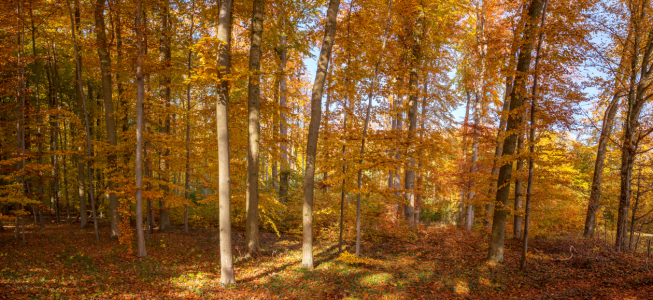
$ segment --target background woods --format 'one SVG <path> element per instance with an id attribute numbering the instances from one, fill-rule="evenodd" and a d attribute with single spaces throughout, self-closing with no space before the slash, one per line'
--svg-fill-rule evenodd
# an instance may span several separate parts
<path id="1" fill-rule="evenodd" d="M 0 190 L 0 261 L 28 249 L 60 251 L 37 245 L 55 237 L 96 248 L 122 259 L 153 257 L 165 261 L 202 249 L 215 249 L 198 282 L 219 277 L 220 285 L 260 281 L 292 264 L 314 276 L 333 260 L 356 267 L 382 265 L 387 275 L 367 274 L 379 282 L 403 282 L 385 262 L 412 269 L 398 253 L 443 256 L 484 268 L 513 265 L 523 268 L 601 254 L 629 261 L 619 266 L 635 269 L 642 282 L 651 282 L 649 250 L 653 230 L 652 151 L 653 7 L 651 1 L 471 0 L 345 0 L 311 1 L 280 0 L 214 1 L 190 0 L 11 0 L 0 3 Z M 535 275 L 508 275 L 475 283 L 442 273 L 426 277 L 440 282 L 437 288 L 461 296 L 484 292 L 513 280 L 533 280 Z M 0 269 L 0 285 L 14 284 L 14 279 L 26 276 L 16 264 Z M 532 287 L 516 293 L 502 291 L 477 297 L 530 296 L 541 288 Z M 364 297 L 339 284 L 337 290 L 323 297 Z M 64 256 L 91 265 L 93 260 L 68 247 Z M 416 280 L 391 289 L 408 298 Z M 248 286 L 243 298 L 268 293 Z M 377 247 L 389 242 L 397 243 L 397 251 Z M 254 271 L 257 260 L 273 271 Z M 566 250 L 548 254 L 541 252 L 562 247 Z"/>

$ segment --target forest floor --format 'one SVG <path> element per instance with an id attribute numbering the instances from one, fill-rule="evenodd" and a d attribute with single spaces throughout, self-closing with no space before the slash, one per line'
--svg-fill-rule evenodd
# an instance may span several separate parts
<path id="1" fill-rule="evenodd" d="M 14 239 L 12 230 L 0 231 L 0 299 L 256 299 L 653 299 L 653 262 L 645 263 L 645 254 L 618 254 L 606 249 L 604 241 L 580 239 L 574 236 L 540 237 L 532 239 L 527 269 L 518 270 L 521 243 L 514 239 L 506 240 L 505 264 L 489 265 L 484 262 L 487 250 L 487 232 L 470 233 L 451 226 L 421 227 L 416 241 L 379 240 L 375 243 L 363 242 L 362 253 L 369 259 L 356 263 L 338 258 L 337 241 L 327 239 L 326 234 L 316 238 L 315 250 L 316 268 L 312 271 L 301 268 L 301 238 L 296 236 L 277 236 L 270 233 L 263 234 L 261 240 L 262 254 L 254 259 L 244 256 L 244 239 L 242 233 L 234 233 L 235 272 L 237 284 L 224 288 L 219 285 L 218 242 L 216 232 L 198 231 L 185 235 L 179 231 L 153 234 L 147 246 L 148 258 L 140 259 L 128 254 L 125 248 L 107 237 L 108 228 L 101 226 L 101 243 L 95 242 L 92 228 L 81 230 L 72 225 L 49 226 L 42 231 L 29 226 L 26 231 L 27 243 Z M 346 249 L 351 252 L 352 244 L 347 244 Z"/>

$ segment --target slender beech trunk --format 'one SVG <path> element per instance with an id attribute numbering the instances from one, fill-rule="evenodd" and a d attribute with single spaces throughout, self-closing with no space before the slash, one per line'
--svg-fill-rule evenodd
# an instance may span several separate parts
<path id="1" fill-rule="evenodd" d="M 144 83 L 144 75 L 143 64 L 144 56 L 143 31 L 141 19 L 142 17 L 142 0 L 136 0 L 137 10 L 135 16 L 135 27 L 137 38 L 137 51 L 136 76 L 137 82 L 136 125 L 136 137 L 137 141 L 135 162 L 136 200 L 136 227 L 138 250 L 138 257 L 147 257 L 143 228 L 142 202 L 143 182 L 143 145 L 144 141 L 143 134 L 143 102 L 145 94 Z"/>
<path id="2" fill-rule="evenodd" d="M 605 158 L 607 150 L 607 144 L 610 138 L 611 133 L 615 117 L 619 107 L 619 93 L 615 93 L 611 102 L 607 108 L 604 114 L 603 122 L 597 148 L 597 154 L 594 168 L 594 172 L 585 223 L 584 232 L 584 237 L 593 237 L 594 235 L 596 224 L 596 214 L 600 205 L 601 185 Z"/>
<path id="3" fill-rule="evenodd" d="M 334 43 L 337 24 L 337 15 L 339 10 L 340 0 L 329 0 L 329 5 L 327 10 L 325 32 L 321 50 L 318 58 L 316 74 L 312 90 L 311 103 L 311 118 L 309 124 L 306 151 L 304 156 L 305 162 L 305 177 L 304 181 L 302 222 L 303 226 L 303 247 L 302 266 L 312 270 L 313 266 L 313 244 L 312 219 L 314 188 L 315 162 L 316 158 L 317 144 L 321 119 L 322 93 L 323 95 L 325 79 L 327 74 L 332 48 Z"/>
<path id="4" fill-rule="evenodd" d="M 388 4 L 388 8 L 386 20 L 386 26 L 383 39 L 382 46 L 379 58 L 376 63 L 375 70 L 370 85 L 370 90 L 368 96 L 368 101 L 366 109 L 365 118 L 362 135 L 361 144 L 360 157 L 357 176 L 357 186 L 359 191 L 362 189 L 362 170 L 363 156 L 365 152 L 365 145 L 371 114 L 371 108 L 374 95 L 375 86 L 377 83 L 380 65 L 384 57 L 388 34 L 391 23 L 391 18 L 392 0 L 390 0 Z M 357 195 L 356 207 L 357 207 L 356 216 L 357 214 L 356 225 L 357 234 L 356 241 L 356 251 L 355 253 L 356 257 L 360 257 L 361 233 L 361 214 L 360 201 L 361 195 L 360 191 Z"/>
<path id="5" fill-rule="evenodd" d="M 465 227 L 465 222 L 467 197 L 468 185 L 467 179 L 465 177 L 465 166 L 467 158 L 467 133 L 469 117 L 469 112 L 471 101 L 471 97 L 469 91 L 466 91 L 466 106 L 465 115 L 462 128 L 462 164 L 461 169 L 462 185 L 460 197 L 460 201 L 458 211 L 458 216 L 457 225 Z"/>
<path id="6" fill-rule="evenodd" d="M 255 255 L 259 250 L 259 218 L 258 213 L 259 157 L 260 121 L 260 75 L 261 53 L 261 41 L 263 30 L 263 24 L 265 5 L 265 0 L 254 0 L 251 22 L 251 36 L 249 64 L 249 69 L 250 73 L 248 83 L 248 111 L 249 115 L 248 134 L 248 152 L 246 204 L 247 219 L 246 222 L 246 238 L 247 248 L 249 255 Z"/>
<path id="7" fill-rule="evenodd" d="M 217 37 L 221 44 L 219 47 L 217 60 L 218 66 L 222 70 L 217 74 L 220 81 L 217 92 L 217 104 L 216 109 L 219 170 L 219 223 L 220 255 L 221 277 L 219 282 L 223 285 L 227 285 L 235 283 L 233 264 L 231 236 L 231 221 L 230 217 L 231 203 L 230 178 L 229 132 L 228 123 L 229 84 L 225 77 L 229 74 L 230 58 L 230 53 L 231 33 L 230 29 L 232 10 L 232 0 L 220 0 L 219 15 L 217 33 Z"/>
<path id="8" fill-rule="evenodd" d="M 526 91 L 525 86 L 531 60 L 531 53 L 534 43 L 534 39 L 538 26 L 538 20 L 540 16 L 544 2 L 543 0 L 532 0 L 526 17 L 527 19 L 524 32 L 524 41 L 522 44 L 517 65 L 515 82 L 515 86 L 511 94 L 510 109 L 511 114 L 507 123 L 507 136 L 504 142 L 503 151 L 504 155 L 514 155 L 517 139 L 517 133 L 521 116 L 513 113 L 523 108 L 523 101 Z M 497 187 L 496 200 L 497 204 L 494 208 L 492 231 L 487 259 L 490 262 L 503 262 L 504 258 L 503 251 L 504 253 L 505 230 L 507 211 L 505 207 L 507 203 L 510 189 L 510 182 L 513 164 L 511 160 L 500 167 Z"/>
<path id="9" fill-rule="evenodd" d="M 285 71 L 287 60 L 287 38 L 285 35 L 280 37 L 279 50 L 278 52 L 280 60 L 279 67 L 280 76 L 278 84 L 279 106 L 279 128 L 281 141 L 280 145 L 281 157 L 279 180 L 279 197 L 283 204 L 285 203 L 288 193 L 289 186 L 290 164 L 288 153 L 288 131 L 286 114 L 287 106 L 287 84 Z M 273 179 L 276 183 L 277 178 L 276 175 L 276 158 L 274 158 Z"/>
<path id="10" fill-rule="evenodd" d="M 423 194 L 422 186 L 423 180 L 422 175 L 423 153 L 423 149 L 421 146 L 418 150 L 418 166 L 417 168 L 418 172 L 416 185 L 414 190 L 416 194 L 415 206 L 414 223 L 419 225 L 420 215 L 420 204 L 422 200 Z M 421 112 L 420 125 L 421 130 L 420 135 L 420 141 L 424 141 L 425 123 L 425 118 L 427 110 L 426 105 L 427 105 L 428 85 L 428 79 L 425 73 L 423 80 L 422 110 Z"/>
<path id="11" fill-rule="evenodd" d="M 623 127 L 624 134 L 622 146 L 622 153 L 620 173 L 620 191 L 616 233 L 615 240 L 615 247 L 617 251 L 627 250 L 626 244 L 628 221 L 628 211 L 630 206 L 631 190 L 631 181 L 633 165 L 636 157 L 638 144 L 643 136 L 639 129 L 639 121 L 641 112 L 649 94 L 648 90 L 651 86 L 650 82 L 653 71 L 653 64 L 652 60 L 653 50 L 653 28 L 648 34 L 648 38 L 643 45 L 643 49 L 639 49 L 640 41 L 639 29 L 646 16 L 645 14 L 648 10 L 643 6 L 647 2 L 644 2 L 638 12 L 633 13 L 636 15 L 641 13 L 641 16 L 633 20 L 635 42 L 633 44 L 633 53 L 643 53 L 642 58 L 638 55 L 631 56 L 631 84 L 627 104 L 626 119 Z M 641 61 L 641 66 L 638 68 L 638 61 Z M 638 77 L 637 71 L 639 68 L 640 73 Z"/>
<path id="12" fill-rule="evenodd" d="M 78 146 L 76 155 L 78 174 L 77 180 L 78 192 L 78 197 L 80 204 L 80 228 L 84 230 L 88 224 L 87 200 L 86 200 L 84 183 L 85 179 L 85 175 L 83 157 L 83 147 Z M 84 117 L 83 105 L 82 101 L 83 91 L 79 88 L 75 88 L 76 93 L 77 111 L 78 117 L 81 121 Z M 75 10 L 74 14 L 75 18 L 75 27 L 74 31 L 80 33 L 80 5 L 79 0 L 75 0 Z M 78 53 L 76 57 L 76 65 L 82 66 L 82 55 Z M 81 85 L 81 79 L 75 79 L 78 81 L 75 85 Z"/>
<path id="13" fill-rule="evenodd" d="M 537 109 L 538 87 L 538 68 L 541 57 L 541 53 L 544 34 L 544 29 L 548 4 L 548 0 L 545 0 L 542 10 L 541 25 L 536 52 L 536 57 L 534 67 L 535 72 L 534 73 L 531 103 L 530 116 L 529 150 L 530 154 L 528 164 L 528 178 L 526 200 L 525 206 L 524 229 L 522 243 L 522 250 L 520 262 L 520 269 L 524 269 L 526 263 L 528 247 L 528 240 L 530 216 L 530 211 L 532 196 L 532 191 L 534 176 L 534 164 L 535 144 L 536 122 L 535 116 Z"/>
<path id="14" fill-rule="evenodd" d="M 475 183 L 475 179 L 477 171 L 477 166 L 479 147 L 479 141 L 481 121 L 481 107 L 483 103 L 485 81 L 486 63 L 485 59 L 487 52 L 487 48 L 484 32 L 485 21 L 484 8 L 478 0 L 476 8 L 476 28 L 477 52 L 480 62 L 480 68 L 478 69 L 477 80 L 474 84 L 475 103 L 474 116 L 474 131 L 472 147 L 472 157 L 470 171 L 471 176 L 470 183 L 470 188 L 468 196 L 468 203 L 465 215 L 465 228 L 471 231 L 474 221 L 474 206 L 473 204 L 476 190 Z"/>
<path id="15" fill-rule="evenodd" d="M 29 12 L 30 16 L 31 26 L 32 53 L 35 58 L 34 60 L 35 78 L 35 84 L 36 92 L 34 100 L 36 107 L 37 128 L 38 144 L 38 164 L 42 166 L 42 154 L 43 148 L 42 144 L 43 136 L 43 131 L 41 127 L 40 96 L 40 61 L 38 55 L 36 51 L 35 40 L 35 35 L 36 29 L 34 23 L 33 10 L 32 6 L 32 2 L 29 2 L 30 8 Z M 43 193 L 44 195 L 43 184 L 43 177 L 39 171 L 38 188 L 38 195 L 39 203 L 42 203 Z M 41 229 L 44 229 L 44 224 L 45 223 L 41 222 Z M 39 206 L 39 213 L 41 210 Z"/>
<path id="16" fill-rule="evenodd" d="M 89 160 L 87 163 L 87 169 L 89 189 L 89 193 L 91 200 L 91 205 L 96 241 L 99 241 L 97 218 L 95 207 L 95 200 L 93 192 L 93 188 L 91 168 L 92 152 L 90 139 L 91 137 L 89 123 L 88 113 L 86 105 L 86 100 L 82 90 L 82 85 L 81 81 L 82 79 L 81 66 L 79 57 L 79 53 L 77 45 L 73 15 L 69 0 L 67 0 L 68 8 L 71 24 L 71 29 L 76 60 L 77 86 L 82 100 L 84 116 L 86 127 L 86 133 L 87 155 Z"/>
<path id="17" fill-rule="evenodd" d="M 160 12 L 160 29 L 161 31 L 159 43 L 159 62 L 162 68 L 161 77 L 159 82 L 160 86 L 159 94 L 165 103 L 166 110 L 170 109 L 171 103 L 171 90 L 170 86 L 171 82 L 169 75 L 171 60 L 169 14 L 169 0 L 164 0 Z M 159 203 L 160 210 L 159 231 L 167 231 L 171 229 L 171 224 L 169 211 L 164 200 L 160 200 Z M 159 175 L 161 176 L 164 182 L 169 183 L 169 164 L 168 157 L 171 150 L 167 147 L 163 150 L 162 161 L 160 164 L 161 171 Z M 164 125 L 161 129 L 161 133 L 168 137 L 170 133 L 171 125 L 171 116 L 166 111 L 165 116 Z M 164 184 L 161 188 L 165 197 L 169 197 L 169 192 L 168 185 Z"/>
<path id="18" fill-rule="evenodd" d="M 418 75 L 421 62 L 421 45 L 425 24 L 425 16 L 421 12 L 416 21 L 414 31 L 412 34 L 412 40 L 410 62 L 409 82 L 408 121 L 407 141 L 412 144 L 416 137 L 415 135 L 417 128 L 419 81 Z M 404 197 L 407 204 L 404 209 L 404 218 L 408 221 L 411 226 L 414 226 L 414 221 L 415 195 L 414 191 L 415 185 L 415 161 L 414 154 L 409 154 L 407 150 L 406 156 L 407 160 L 405 171 L 404 183 L 406 191 Z"/>
<path id="19" fill-rule="evenodd" d="M 107 138 L 111 146 L 116 147 L 117 143 L 116 125 L 113 105 L 112 94 L 111 59 L 109 51 L 109 45 L 106 38 L 106 33 L 104 18 L 104 12 L 105 0 L 97 0 L 95 7 L 95 28 L 97 39 L 97 50 L 100 61 L 100 65 L 102 80 L 102 95 L 104 107 Z M 119 215 L 118 211 L 119 201 L 116 195 L 113 191 L 115 187 L 113 180 L 117 166 L 117 159 L 115 153 L 111 152 L 107 157 L 109 176 L 107 186 L 109 190 L 110 214 L 110 238 L 116 238 L 120 235 L 119 222 Z"/>
<path id="20" fill-rule="evenodd" d="M 637 180 L 637 190 L 635 198 L 635 202 L 633 208 L 632 214 L 631 215 L 630 234 L 628 246 L 628 249 L 632 251 L 634 233 L 635 227 L 636 215 L 639 204 L 640 196 L 642 195 L 641 178 L 641 168 L 640 168 Z"/>
<path id="21" fill-rule="evenodd" d="M 394 106 L 395 110 L 397 110 L 395 122 L 395 129 L 398 135 L 400 135 L 403 128 L 403 96 L 400 91 L 394 100 Z M 400 198 L 402 193 L 400 191 L 401 187 L 401 179 L 400 175 L 401 169 L 401 165 L 396 163 L 393 179 L 394 178 L 393 187 L 395 191 L 395 197 Z M 404 205 L 397 201 L 396 206 L 396 210 L 395 215 L 398 221 L 401 213 L 401 209 Z M 395 156 L 396 161 L 401 161 L 401 152 L 397 149 Z M 398 77 L 397 83 L 398 81 L 400 89 L 401 89 L 403 85 L 403 79 Z"/>
<path id="22" fill-rule="evenodd" d="M 340 214 L 339 235 L 338 252 L 341 253 L 342 249 L 344 225 L 344 203 L 346 192 L 345 188 L 346 180 L 346 147 L 347 125 L 348 115 L 351 111 L 351 107 L 348 106 L 350 102 L 351 95 L 350 76 L 350 71 L 349 67 L 351 63 L 351 48 L 350 50 L 351 42 L 350 38 L 351 20 L 351 11 L 352 5 L 350 4 L 347 17 L 347 44 L 346 48 L 347 54 L 347 66 L 345 78 L 346 97 L 345 97 L 343 105 L 343 137 L 344 135 L 342 150 L 342 159 L 343 163 L 342 168 L 342 172 L 343 178 L 341 184 Z"/>
<path id="23" fill-rule="evenodd" d="M 190 123 L 191 101 L 191 85 L 190 81 L 187 85 L 186 110 L 186 154 L 185 177 L 185 190 L 184 194 L 186 201 L 189 201 L 190 177 L 190 130 Z M 193 0 L 192 5 L 190 19 L 191 17 L 191 25 L 189 37 L 191 45 L 193 41 L 194 27 L 194 13 L 195 9 L 194 2 Z M 189 233 L 188 218 L 188 206 L 186 203 L 184 206 L 184 231 L 187 235 Z M 188 78 L 192 77 L 191 76 L 192 64 L 192 49 L 188 54 Z"/>
<path id="24" fill-rule="evenodd" d="M 515 186 L 514 190 L 515 194 L 514 205 L 514 212 L 513 214 L 514 218 L 513 222 L 514 226 L 513 231 L 515 238 L 521 238 L 522 232 L 522 218 L 520 213 L 522 205 L 522 199 L 523 194 L 522 189 L 522 176 L 524 161 L 522 158 L 519 158 L 516 164 L 516 170 L 518 174 L 515 182 Z M 526 128 L 525 124 L 526 120 L 526 114 L 524 113 L 521 119 L 521 123 L 523 127 L 523 131 L 520 130 L 517 143 L 517 148 L 516 150 L 518 158 L 523 153 L 524 132 L 526 132 Z"/>

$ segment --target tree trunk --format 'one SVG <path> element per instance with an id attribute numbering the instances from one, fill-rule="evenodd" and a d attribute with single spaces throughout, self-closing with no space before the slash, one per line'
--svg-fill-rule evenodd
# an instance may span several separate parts
<path id="1" fill-rule="evenodd" d="M 89 160 L 87 163 L 87 170 L 89 189 L 89 193 L 91 200 L 92 215 L 93 217 L 96 241 L 99 241 L 97 218 L 95 207 L 95 201 L 93 192 L 93 188 L 91 168 L 91 160 L 92 154 L 90 138 L 91 138 L 88 114 L 85 97 L 82 90 L 82 78 L 81 67 L 78 50 L 74 25 L 75 24 L 72 11 L 69 0 L 67 0 L 68 8 L 71 24 L 71 29 L 73 40 L 76 62 L 77 84 L 82 101 L 84 117 L 86 126 L 86 135 L 87 153 Z M 78 5 L 76 5 L 77 10 Z"/>
<path id="2" fill-rule="evenodd" d="M 514 88 L 511 95 L 510 110 L 511 114 L 507 123 L 507 136 L 504 142 L 503 149 L 503 155 L 514 155 L 518 129 L 521 116 L 513 113 L 522 108 L 525 91 L 525 86 L 530 65 L 533 42 L 538 26 L 537 20 L 540 16 L 544 2 L 543 0 L 532 0 L 526 17 L 528 21 L 525 27 L 524 34 L 524 43 L 522 44 L 518 62 Z M 487 260 L 494 263 L 503 262 L 504 258 L 503 252 L 504 248 L 505 230 L 507 211 L 504 207 L 507 203 L 510 189 L 510 182 L 512 171 L 512 160 L 501 166 L 497 183 L 496 203 L 500 205 L 495 206 L 493 219 L 492 232 L 488 253 Z"/>
<path id="3" fill-rule="evenodd" d="M 138 51 L 136 80 L 137 78 L 136 129 L 136 136 L 137 142 L 135 164 L 136 190 L 136 227 L 138 250 L 138 257 L 147 257 L 143 228 L 142 203 L 143 177 L 143 145 L 144 141 L 143 134 L 143 102 L 145 94 L 144 85 L 144 75 L 143 64 L 144 56 L 143 33 L 141 28 L 142 8 L 142 0 L 136 0 L 137 9 L 135 17 L 135 27 L 137 38 L 137 47 Z"/>
<path id="4" fill-rule="evenodd" d="M 425 29 L 424 16 L 420 15 L 416 20 L 415 29 L 412 35 L 412 41 L 410 63 L 411 66 L 409 74 L 409 88 L 410 92 L 408 104 L 408 123 L 407 142 L 412 143 L 416 137 L 415 134 L 417 127 L 418 101 L 418 82 L 419 84 L 418 74 L 421 61 L 421 43 Z M 414 191 L 415 187 L 415 160 L 414 155 L 406 154 L 408 161 L 405 171 L 405 187 L 406 191 L 404 195 L 407 205 L 404 210 L 404 216 L 411 226 L 414 226 L 414 221 L 415 195 Z"/>
<path id="5" fill-rule="evenodd" d="M 117 140 L 116 125 L 112 97 L 111 58 L 109 52 L 109 45 L 106 39 L 104 16 L 104 12 L 105 0 L 98 0 L 95 5 L 95 27 L 97 39 L 98 53 L 102 79 L 102 96 L 104 105 L 106 130 L 109 143 L 112 147 L 117 147 Z M 118 198 L 114 192 L 109 193 L 110 209 L 110 238 L 116 238 L 120 235 L 118 207 L 119 205 Z M 112 153 L 107 156 L 108 168 L 111 172 L 108 179 L 107 186 L 110 191 L 114 191 L 114 184 L 113 179 L 117 165 L 116 155 Z"/>
<path id="6" fill-rule="evenodd" d="M 87 204 L 84 187 L 85 175 L 82 153 L 83 149 L 80 145 L 78 148 L 78 153 L 76 156 L 77 160 L 78 174 L 77 182 L 78 186 L 78 198 L 80 202 L 80 228 L 83 229 L 88 225 L 88 220 L 87 216 L 88 214 L 86 204 Z M 84 117 L 84 114 L 82 100 L 83 91 L 79 88 L 75 88 L 76 93 L 77 111 L 78 117 L 81 121 Z M 79 0 L 75 0 L 75 31 L 80 32 L 80 5 Z M 82 56 L 79 53 L 76 57 L 76 65 L 81 65 Z M 81 85 L 81 79 L 75 79 L 78 81 L 75 85 Z"/>
<path id="7" fill-rule="evenodd" d="M 259 250 L 259 231 L 258 200 L 259 166 L 260 112 L 260 73 L 261 51 L 261 41 L 263 30 L 263 22 L 265 6 L 265 0 L 254 0 L 251 23 L 251 40 L 249 64 L 249 68 L 250 74 L 248 82 L 248 111 L 249 115 L 248 138 L 248 152 L 246 206 L 247 217 L 246 224 L 246 242 L 249 255 L 255 255 Z"/>
<path id="8" fill-rule="evenodd" d="M 279 54 L 280 62 L 279 68 L 280 76 L 278 84 L 280 118 L 279 127 L 281 142 L 280 148 L 281 154 L 281 165 L 279 177 L 279 197 L 283 204 L 285 203 L 288 193 L 290 169 L 290 163 L 288 153 L 288 133 L 287 120 L 285 111 L 288 109 L 287 104 L 287 84 L 285 71 L 287 60 L 287 38 L 285 35 L 280 37 L 280 44 L 278 54 Z M 276 158 L 274 158 L 274 167 L 273 172 L 276 172 Z M 273 173 L 273 179 L 276 183 L 277 177 Z"/>
<path id="9" fill-rule="evenodd" d="M 460 197 L 460 202 L 458 210 L 458 218 L 457 222 L 458 226 L 465 226 L 466 215 L 466 211 L 467 195 L 468 185 L 465 176 L 465 167 L 467 152 L 467 146 L 466 142 L 467 138 L 467 131 L 469 116 L 469 110 L 471 102 L 471 97 L 469 91 L 466 91 L 467 98 L 465 115 L 462 128 L 462 164 L 461 169 L 462 185 Z"/>
<path id="10" fill-rule="evenodd" d="M 372 102 L 374 95 L 375 85 L 377 84 L 379 69 L 385 53 L 386 44 L 387 42 L 389 29 L 391 24 L 391 18 L 392 0 L 390 0 L 388 4 L 388 8 L 386 22 L 386 26 L 379 58 L 376 63 L 374 75 L 370 84 L 370 91 L 368 95 L 368 101 L 366 109 L 364 125 L 362 135 L 360 155 L 361 153 L 361 158 L 359 162 L 357 181 L 357 185 L 359 192 L 362 187 L 362 169 L 360 165 L 363 163 L 363 156 L 365 152 L 365 145 L 370 119 Z M 357 232 L 356 243 L 356 251 L 355 253 L 356 257 L 360 257 L 361 233 L 361 226 L 360 191 L 357 195 L 357 215 L 356 228 Z M 392 181 L 392 170 L 390 174 L 389 185 Z"/>
<path id="11" fill-rule="evenodd" d="M 190 123 L 191 101 L 191 83 L 189 82 L 187 86 L 186 109 L 186 156 L 184 194 L 186 201 L 189 201 L 190 177 Z M 191 18 L 191 25 L 189 38 L 192 45 L 193 40 L 194 28 L 194 11 L 195 9 L 194 2 L 191 2 L 192 6 L 190 18 Z M 186 203 L 184 206 L 184 231 L 187 235 L 189 233 L 188 218 L 188 206 Z M 192 50 L 189 50 L 188 57 L 188 78 L 191 78 L 192 62 Z"/>
<path id="12" fill-rule="evenodd" d="M 229 132 L 228 124 L 229 84 L 225 77 L 229 74 L 230 58 L 229 52 L 231 39 L 230 23 L 231 25 L 232 4 L 232 0 L 220 0 L 217 34 L 218 40 L 222 43 L 219 48 L 217 60 L 218 66 L 222 70 L 217 74 L 220 81 L 217 91 L 217 104 L 216 108 L 219 173 L 219 217 L 220 259 L 221 273 L 220 284 L 227 285 L 235 283 L 233 264 L 231 236 L 231 224 L 230 213 L 231 207 L 230 178 Z"/>
<path id="13" fill-rule="evenodd" d="M 517 179 L 515 181 L 515 186 L 514 190 L 515 194 L 514 205 L 514 219 L 513 230 L 515 238 L 521 238 L 522 234 L 522 218 L 520 214 L 521 209 L 522 205 L 521 201 L 522 193 L 522 176 L 524 160 L 519 158 L 516 165 L 516 170 L 518 173 Z M 523 114 L 521 120 L 521 125 L 519 126 L 524 126 L 524 131 L 520 131 L 519 134 L 517 144 L 517 156 L 523 155 L 523 146 L 524 134 L 526 131 L 525 120 L 526 122 L 526 116 L 527 115 Z"/>
<path id="14" fill-rule="evenodd" d="M 585 223 L 584 236 L 587 237 L 593 237 L 594 235 L 596 223 L 596 214 L 600 205 L 601 185 L 604 166 L 605 157 L 607 150 L 607 144 L 610 137 L 614 121 L 619 105 L 620 96 L 616 92 L 611 102 L 604 113 L 603 123 L 599 139 L 593 177 Z"/>
<path id="15" fill-rule="evenodd" d="M 169 74 L 171 59 L 169 20 L 169 0 L 164 0 L 160 12 L 160 29 L 159 62 L 161 65 L 160 92 L 160 96 L 165 103 L 166 111 L 171 106 L 171 91 L 170 86 L 171 82 Z M 171 229 L 171 224 L 169 211 L 164 200 L 159 200 L 160 212 L 159 231 L 167 231 Z M 162 161 L 160 165 L 161 170 L 160 175 L 165 183 L 169 183 L 169 164 L 168 157 L 171 151 L 166 147 L 162 154 Z M 171 125 L 170 115 L 166 112 L 165 115 L 164 126 L 160 129 L 167 139 L 170 133 Z M 160 186 L 163 192 L 164 198 L 169 196 L 169 189 L 167 184 Z"/>
<path id="16" fill-rule="evenodd" d="M 635 228 L 636 215 L 639 204 L 640 197 L 642 193 L 641 190 L 642 189 L 641 182 L 641 167 L 640 169 L 637 180 L 637 190 L 635 198 L 635 202 L 633 208 L 631 219 L 630 236 L 629 238 L 628 249 L 632 251 L 633 241 L 634 232 Z M 636 247 L 635 250 L 636 252 Z"/>
<path id="17" fill-rule="evenodd" d="M 541 55 L 541 51 L 544 35 L 543 31 L 545 24 L 548 2 L 549 1 L 545 0 L 542 10 L 541 27 L 536 50 L 536 57 L 534 67 L 535 72 L 534 73 L 532 93 L 532 100 L 530 114 L 529 154 L 530 154 L 528 165 L 528 176 L 527 191 L 525 207 L 525 220 L 523 237 L 522 242 L 522 250 L 520 262 L 520 269 L 524 269 L 526 264 L 528 245 L 529 224 L 530 220 L 530 211 L 532 195 L 534 164 L 535 142 L 536 124 L 535 115 L 537 108 L 538 86 L 538 79 L 539 63 Z"/>
<path id="18" fill-rule="evenodd" d="M 318 61 L 317 69 L 311 96 L 311 119 L 309 125 L 305 158 L 305 170 L 303 206 L 303 247 L 302 266 L 312 270 L 313 266 L 313 257 L 312 246 L 313 242 L 312 223 L 312 219 L 315 164 L 318 138 L 321 119 L 321 103 L 325 79 L 327 73 L 332 47 L 334 43 L 337 24 L 337 15 L 339 10 L 340 0 L 330 0 L 327 12 L 326 19 L 325 33 Z"/>

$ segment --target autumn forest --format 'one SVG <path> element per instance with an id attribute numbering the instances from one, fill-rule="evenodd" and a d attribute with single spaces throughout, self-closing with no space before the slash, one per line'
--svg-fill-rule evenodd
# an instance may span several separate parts
<path id="1" fill-rule="evenodd" d="M 631 299 L 650 299 L 653 291 L 653 7 L 651 0 L 213 0 L 5 0 L 0 3 L 0 299 Z"/>

